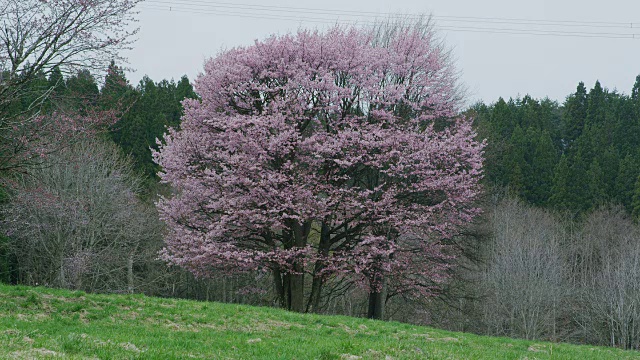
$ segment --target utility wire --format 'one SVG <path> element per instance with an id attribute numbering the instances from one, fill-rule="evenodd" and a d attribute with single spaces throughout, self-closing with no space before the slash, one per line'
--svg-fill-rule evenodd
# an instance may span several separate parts
<path id="1" fill-rule="evenodd" d="M 177 6 L 186 5 L 214 8 L 225 8 L 262 11 L 284 13 L 299 13 L 341 16 L 369 17 L 376 16 L 408 18 L 418 18 L 422 15 L 395 13 L 381 13 L 363 10 L 362 11 L 329 9 L 267 5 L 198 0 L 149 0 L 146 2 L 155 2 Z M 514 18 L 490 17 L 460 16 L 453 16 L 433 15 L 434 19 L 444 19 L 460 21 L 468 21 L 473 20 L 487 22 L 509 22 L 523 24 L 554 26 L 609 27 L 623 28 L 627 29 L 632 28 L 640 28 L 640 22 L 616 22 L 594 21 L 558 20 L 532 19 Z"/>
<path id="2" fill-rule="evenodd" d="M 182 5 L 184 1 L 177 5 L 175 1 L 157 0 L 147 0 L 147 4 L 142 7 L 150 10 L 171 11 L 198 14 L 239 17 L 243 18 L 264 19 L 331 24 L 349 24 L 372 25 L 376 23 L 373 19 L 351 20 L 289 15 L 279 14 L 274 14 L 255 12 L 257 10 L 238 12 L 239 11 L 216 10 L 214 6 L 204 7 L 195 4 L 196 7 Z M 473 26 L 457 26 L 445 24 L 437 27 L 442 30 L 465 32 L 478 32 L 503 34 L 526 35 L 561 36 L 578 37 L 601 38 L 633 39 L 640 39 L 640 34 L 630 33 L 606 32 L 575 31 L 551 30 L 546 30 L 531 28 L 516 28 Z M 485 21 L 487 19 L 500 19 L 498 18 L 478 18 L 476 22 L 492 24 L 505 24 L 505 22 Z M 541 24 L 521 23 L 514 24 L 526 26 Z M 227 6 L 227 8 L 237 9 L 239 7 Z M 633 23 L 626 29 L 632 29 Z M 545 24 L 548 26 L 554 26 L 551 24 Z M 198 2 L 193 0 L 188 0 L 192 2 Z M 602 21 L 598 24 L 605 24 Z"/>

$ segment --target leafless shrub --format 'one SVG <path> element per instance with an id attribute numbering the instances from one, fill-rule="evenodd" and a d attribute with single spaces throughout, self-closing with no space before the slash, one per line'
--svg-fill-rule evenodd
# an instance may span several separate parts
<path id="1" fill-rule="evenodd" d="M 557 319 L 562 315 L 565 298 L 571 293 L 567 280 L 567 272 L 561 247 L 566 238 L 564 229 L 554 216 L 544 210 L 529 207 L 515 200 L 506 200 L 495 208 L 490 216 L 494 236 L 487 253 L 487 264 L 481 276 L 481 286 L 486 292 L 481 308 L 482 316 L 489 332 L 493 334 L 522 337 L 528 339 L 557 338 Z"/>
<path id="2" fill-rule="evenodd" d="M 581 232 L 572 239 L 571 263 L 573 270 L 573 280 L 577 289 L 575 299 L 576 310 L 574 317 L 584 340 L 589 342 L 631 349 L 640 349 L 640 230 L 621 207 L 601 207 L 586 218 Z"/>
<path id="3" fill-rule="evenodd" d="M 24 283 L 83 289 L 91 291 L 133 291 L 136 285 L 132 267 L 143 259 L 144 249 L 150 240 L 159 238 L 160 224 L 149 206 L 145 206 L 135 197 L 140 185 L 127 161 L 123 161 L 115 146 L 95 140 L 91 142 L 81 142 L 48 157 L 44 166 L 32 170 L 29 175 L 23 175 L 13 182 L 8 205 L 3 209 L 4 217 L 3 228 L 10 236 L 10 250 L 17 258 L 20 281 Z"/>

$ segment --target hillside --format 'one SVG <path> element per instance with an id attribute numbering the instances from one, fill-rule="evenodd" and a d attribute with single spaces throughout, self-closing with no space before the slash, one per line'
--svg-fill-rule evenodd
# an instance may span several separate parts
<path id="1" fill-rule="evenodd" d="M 640 353 L 623 351 L 617 349 L 537 342 L 480 336 L 442 331 L 426 327 L 337 316 L 302 315 L 274 309 L 225 304 L 145 297 L 141 295 L 99 295 L 59 290 L 0 285 L 0 359 L 62 358 L 67 359 L 93 358 L 106 359 L 330 359 L 622 359 L 640 358 Z"/>

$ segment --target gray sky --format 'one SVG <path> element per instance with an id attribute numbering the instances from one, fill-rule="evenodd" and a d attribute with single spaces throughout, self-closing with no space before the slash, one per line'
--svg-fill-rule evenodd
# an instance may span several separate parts
<path id="1" fill-rule="evenodd" d="M 451 0 L 447 1 L 387 0 L 326 0 L 322 1 L 300 0 L 239 0 L 147 0 L 140 8 L 140 32 L 134 49 L 127 54 L 131 67 L 137 71 L 127 74 L 134 86 L 146 73 L 155 81 L 180 77 L 185 73 L 192 80 L 201 72 L 205 59 L 216 55 L 221 49 L 250 44 L 271 34 L 295 31 L 300 27 L 325 29 L 334 20 L 367 22 L 390 13 L 415 14 L 432 13 L 447 43 L 453 50 L 462 81 L 469 89 L 469 104 L 477 100 L 494 103 L 500 96 L 507 98 L 529 94 L 535 97 L 548 97 L 561 102 L 583 80 L 590 89 L 597 79 L 607 88 L 629 93 L 636 77 L 640 72 L 640 0 L 555 0 L 533 1 L 509 0 Z M 512 32 L 545 32 L 551 35 L 511 34 L 496 29 L 508 29 Z M 569 31 L 579 36 L 558 36 Z M 308 9 L 327 9 L 323 14 Z M 505 19 L 543 20 L 537 22 Z M 595 33 L 609 37 L 593 37 Z"/>

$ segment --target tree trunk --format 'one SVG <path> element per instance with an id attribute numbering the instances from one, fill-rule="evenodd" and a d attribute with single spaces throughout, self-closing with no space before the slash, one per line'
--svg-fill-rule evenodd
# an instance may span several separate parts
<path id="1" fill-rule="evenodd" d="M 127 275 L 128 289 L 127 289 L 129 293 L 133 293 L 134 289 L 134 285 L 133 266 L 133 255 L 128 256 L 127 267 Z"/>
<path id="2" fill-rule="evenodd" d="M 304 276 L 303 272 L 298 274 L 290 274 L 290 292 L 291 296 L 290 305 L 290 310 L 296 312 L 304 312 Z M 301 269 L 296 269 L 296 271 L 301 271 Z"/>
<path id="3" fill-rule="evenodd" d="M 277 298 L 278 303 L 281 308 L 286 308 L 285 291 L 283 284 L 283 281 L 282 276 L 279 270 L 277 269 L 273 269 L 272 272 L 274 283 L 275 290 Z"/>
<path id="4" fill-rule="evenodd" d="M 375 275 L 377 282 L 378 280 L 381 284 L 379 289 L 372 289 L 369 294 L 369 302 L 368 313 L 367 317 L 371 319 L 383 320 L 384 315 L 385 297 L 385 291 L 386 289 L 385 278 L 380 274 Z"/>
<path id="5" fill-rule="evenodd" d="M 293 272 L 287 276 L 289 280 L 289 305 L 288 309 L 295 312 L 304 312 L 304 270 L 303 263 L 297 260 L 293 265 Z M 304 223 L 302 225 L 294 221 L 291 222 L 291 227 L 293 238 L 293 248 L 304 248 L 307 243 L 307 238 L 311 228 L 311 222 Z"/>
<path id="6" fill-rule="evenodd" d="M 284 307 L 285 309 L 290 310 L 291 310 L 291 288 L 290 281 L 291 283 L 291 278 L 290 274 L 283 274 L 282 279 L 283 277 L 283 286 L 285 295 L 284 300 L 285 300 Z"/>
<path id="7" fill-rule="evenodd" d="M 321 297 L 322 287 L 323 286 L 325 277 L 319 274 L 325 267 L 324 260 L 320 259 L 315 263 L 311 293 L 308 300 L 306 312 L 310 312 L 311 311 L 316 312 L 319 310 Z M 331 245 L 330 228 L 324 221 L 321 228 L 319 247 L 319 254 L 322 258 L 328 256 L 329 250 Z"/>
<path id="8" fill-rule="evenodd" d="M 64 260 L 62 254 L 61 255 L 59 261 L 59 287 L 64 288 L 66 288 L 66 276 L 64 266 Z"/>
<path id="9" fill-rule="evenodd" d="M 227 285 L 226 287 L 227 282 L 227 278 L 225 277 L 223 277 L 222 280 L 222 288 L 223 286 L 222 295 L 222 301 L 223 303 L 227 303 Z"/>
<path id="10" fill-rule="evenodd" d="M 323 282 L 323 278 L 317 274 L 324 266 L 321 260 L 317 260 L 315 266 L 313 279 L 311 289 L 311 293 L 307 303 L 306 312 L 317 312 L 319 307 L 320 301 L 320 297 L 322 289 Z"/>

